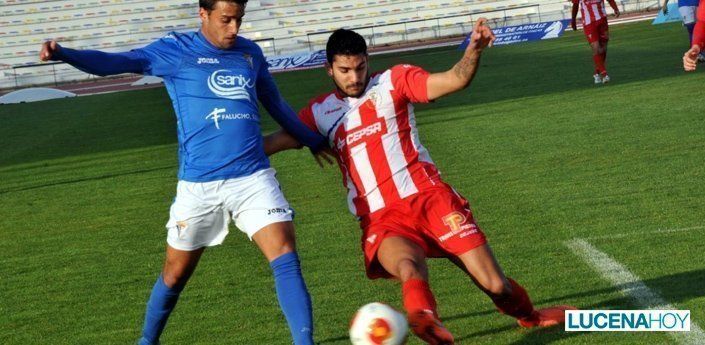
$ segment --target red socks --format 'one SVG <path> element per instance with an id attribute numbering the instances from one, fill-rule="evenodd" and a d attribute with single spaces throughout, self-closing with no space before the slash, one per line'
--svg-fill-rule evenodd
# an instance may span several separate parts
<path id="1" fill-rule="evenodd" d="M 597 74 L 606 74 L 605 63 L 606 53 L 602 53 L 604 54 L 599 54 L 593 55 L 593 58 L 595 66 L 595 70 Z"/>
<path id="2" fill-rule="evenodd" d="M 512 295 L 508 297 L 492 298 L 492 299 L 498 310 L 502 313 L 516 318 L 521 319 L 531 316 L 534 310 L 533 305 L 525 289 L 512 279 L 511 278 L 507 278 L 511 285 L 512 291 Z"/>
<path id="3" fill-rule="evenodd" d="M 434 316 L 438 317 L 436 302 L 427 282 L 419 279 L 410 279 L 402 285 L 403 304 L 407 313 L 411 314 L 418 311 L 429 310 L 433 312 Z M 511 278 L 507 278 L 511 285 L 512 293 L 510 296 L 494 297 L 492 299 L 498 310 L 502 313 L 518 319 L 523 319 L 531 316 L 534 311 L 533 305 L 525 289 Z"/>
<path id="4" fill-rule="evenodd" d="M 420 279 L 410 279 L 402 284 L 402 290 L 403 304 L 405 309 L 408 314 L 411 314 L 418 311 L 429 310 L 433 312 L 434 316 L 438 317 L 437 312 L 437 305 L 434 297 L 427 282 Z"/>

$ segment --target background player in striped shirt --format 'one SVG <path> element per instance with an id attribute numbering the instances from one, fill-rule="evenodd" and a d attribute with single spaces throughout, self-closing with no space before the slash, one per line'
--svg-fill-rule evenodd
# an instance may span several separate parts
<path id="1" fill-rule="evenodd" d="M 492 299 L 499 311 L 516 318 L 522 327 L 549 326 L 562 323 L 566 306 L 535 310 L 524 288 L 504 274 L 494 257 L 484 235 L 475 222 L 468 202 L 443 181 L 427 150 L 420 144 L 412 103 L 426 103 L 469 86 L 478 68 L 481 52 L 496 39 L 483 18 L 474 27 L 471 41 L 462 58 L 455 66 L 446 72 L 431 74 L 416 66 L 400 65 L 370 76 L 366 43 L 362 36 L 350 30 L 337 30 L 330 37 L 327 46 L 327 73 L 334 81 L 337 90 L 314 99 L 298 114 L 306 125 L 326 136 L 338 162 L 348 194 L 349 209 L 359 219 L 363 234 L 361 239 L 368 278 L 396 278 L 402 283 L 403 305 L 414 333 L 430 344 L 454 344 L 453 336 L 440 322 L 434 297 L 428 285 L 427 257 L 447 258 L 468 274 L 473 282 Z M 298 146 L 297 141 L 283 131 L 265 137 L 265 151 L 269 154 Z"/>
<path id="2" fill-rule="evenodd" d="M 607 48 L 609 39 L 609 31 L 606 12 L 604 4 L 604 0 L 573 0 L 571 25 L 573 30 L 577 30 L 577 23 L 576 21 L 579 5 L 583 23 L 583 31 L 593 51 L 593 60 L 595 65 L 594 84 L 608 83 L 610 79 L 606 69 Z M 619 17 L 620 13 L 615 0 L 607 0 L 614 11 L 616 17 Z"/>
<path id="3" fill-rule="evenodd" d="M 692 38 L 691 48 L 685 54 L 683 58 L 684 69 L 687 71 L 694 71 L 696 68 L 699 56 L 702 52 L 705 45 L 705 1 L 700 0 L 697 14 L 697 22 L 694 28 L 693 39 Z"/>

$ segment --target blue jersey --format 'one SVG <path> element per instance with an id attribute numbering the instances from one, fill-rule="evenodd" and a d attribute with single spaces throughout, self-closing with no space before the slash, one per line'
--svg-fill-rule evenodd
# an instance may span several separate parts
<path id="1" fill-rule="evenodd" d="M 258 91 L 266 93 L 273 83 L 267 64 L 259 47 L 251 41 L 241 37 L 237 38 L 235 46 L 228 50 L 221 50 L 211 45 L 199 31 L 186 34 L 172 33 L 137 51 L 143 55 L 147 63 L 143 66 L 144 74 L 162 77 L 173 104 L 177 119 L 177 131 L 179 146 L 179 178 L 187 181 L 200 182 L 244 176 L 269 167 L 269 161 L 264 153 L 260 128 L 260 118 L 257 101 Z"/>
<path id="2" fill-rule="evenodd" d="M 699 0 L 678 0 L 678 7 L 687 7 L 685 6 L 692 7 L 698 7 L 699 3 Z"/>
<path id="3" fill-rule="evenodd" d="M 315 149 L 325 144 L 325 138 L 310 130 L 298 120 L 297 115 L 282 98 L 268 70 L 268 65 L 259 46 L 247 39 L 238 36 L 234 46 L 226 50 L 216 48 L 199 32 L 185 33 L 171 33 L 145 47 L 124 53 L 106 53 L 98 51 L 81 51 L 61 47 L 54 58 L 65 61 L 86 72 L 103 75 L 131 72 L 162 77 L 173 104 L 177 119 L 177 131 L 179 147 L 179 179 L 194 182 L 204 182 L 246 176 L 269 167 L 269 161 L 264 152 L 260 126 L 258 99 L 277 122 L 302 143 Z"/>

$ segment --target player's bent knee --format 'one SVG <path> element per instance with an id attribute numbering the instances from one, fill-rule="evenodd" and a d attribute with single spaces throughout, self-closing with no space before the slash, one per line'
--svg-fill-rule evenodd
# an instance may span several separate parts
<path id="1" fill-rule="evenodd" d="M 270 249 L 265 255 L 270 262 L 288 253 L 295 252 L 295 248 L 292 244 L 290 244 L 279 246 L 273 249 Z"/>
<path id="2" fill-rule="evenodd" d="M 162 272 L 162 278 L 165 285 L 169 288 L 181 287 L 185 285 L 188 279 L 189 275 L 183 273 L 179 274 L 176 274 L 172 272 Z"/>
<path id="3" fill-rule="evenodd" d="M 411 279 L 425 279 L 426 274 L 424 269 L 420 264 L 415 261 L 411 259 L 406 258 L 400 260 L 397 264 L 398 274 L 399 272 L 399 278 L 404 281 Z"/>

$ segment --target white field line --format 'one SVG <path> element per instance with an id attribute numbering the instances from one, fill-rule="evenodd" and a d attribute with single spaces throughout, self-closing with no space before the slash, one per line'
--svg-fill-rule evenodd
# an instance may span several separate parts
<path id="1" fill-rule="evenodd" d="M 682 228 L 666 229 L 659 229 L 648 231 L 642 232 L 624 233 L 608 235 L 601 236 L 587 237 L 582 239 L 589 240 L 618 239 L 637 236 L 642 235 L 654 235 L 675 233 L 686 232 L 694 230 L 701 230 L 705 229 L 705 226 L 695 226 L 691 227 Z"/>
<path id="2" fill-rule="evenodd" d="M 636 304 L 644 309 L 663 310 L 678 310 L 674 306 L 669 304 L 658 294 L 647 287 L 640 278 L 631 272 L 624 266 L 605 253 L 597 249 L 585 240 L 579 238 L 564 242 L 571 249 L 584 260 L 594 269 L 615 286 L 620 288 L 621 293 L 632 298 Z M 691 314 L 691 325 L 690 332 L 668 332 L 679 344 L 705 344 L 705 334 L 701 328 L 695 323 Z"/>

